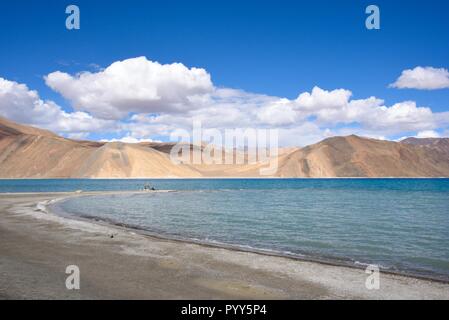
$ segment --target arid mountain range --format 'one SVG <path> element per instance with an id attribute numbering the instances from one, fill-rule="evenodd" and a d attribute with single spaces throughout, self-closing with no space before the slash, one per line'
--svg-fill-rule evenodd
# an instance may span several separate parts
<path id="1" fill-rule="evenodd" d="M 160 178 L 244 177 L 260 177 L 260 168 L 268 165 L 254 164 L 226 165 L 216 164 L 211 165 L 203 164 L 195 165 L 188 163 L 177 164 L 171 161 L 169 154 L 173 144 L 167 143 L 144 143 L 134 144 L 115 142 L 78 141 L 61 137 L 49 131 L 15 123 L 0 117 L 0 178 L 141 178 L 145 177 Z M 425 139 L 409 138 L 398 142 L 378 140 L 351 135 L 343 137 L 332 137 L 307 147 L 282 149 L 278 157 L 278 169 L 272 177 L 449 177 L 449 138 L 431 138 Z M 240 151 L 232 150 L 234 155 Z"/>

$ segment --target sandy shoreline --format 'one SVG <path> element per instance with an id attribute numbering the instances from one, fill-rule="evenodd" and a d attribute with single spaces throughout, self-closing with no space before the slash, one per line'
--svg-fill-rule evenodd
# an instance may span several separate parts
<path id="1" fill-rule="evenodd" d="M 32 193 L 26 194 L 0 194 L 0 299 L 58 299 L 252 299 L 440 299 L 449 299 L 449 284 L 397 275 L 381 273 L 380 290 L 368 290 L 365 286 L 367 275 L 364 270 L 289 259 L 249 252 L 242 252 L 145 236 L 128 229 L 90 223 L 85 221 L 71 220 L 36 210 L 37 203 L 70 196 L 77 196 L 73 193 Z M 65 267 L 74 264 L 79 266 L 81 275 L 81 290 L 70 291 L 65 288 Z"/>
<path id="2" fill-rule="evenodd" d="M 196 239 L 184 238 L 180 236 L 166 235 L 149 231 L 135 226 L 127 225 L 123 223 L 104 219 L 100 220 L 96 218 L 88 217 L 74 217 L 62 210 L 58 205 L 66 199 L 76 197 L 102 195 L 146 194 L 148 191 L 95 191 L 76 194 L 71 193 L 50 201 L 46 201 L 37 204 L 44 212 L 68 218 L 68 219 L 87 222 L 114 228 L 124 229 L 128 231 L 138 233 L 156 239 L 182 243 L 197 244 L 206 247 L 226 249 L 233 251 L 246 252 L 290 259 L 308 262 L 323 264 L 331 266 L 355 268 L 365 270 L 367 264 L 355 264 L 351 261 L 333 259 L 324 257 L 312 256 L 308 256 L 286 252 L 282 252 L 265 249 L 260 249 L 248 246 L 240 245 L 235 245 L 218 242 L 206 241 Z M 395 275 L 399 275 L 449 284 L 449 279 L 443 277 L 438 275 L 430 275 L 414 274 L 411 272 L 392 270 L 382 270 L 383 273 Z M 151 193 L 176 192 L 180 192 L 177 190 L 159 190 L 155 191 L 151 191 Z"/>

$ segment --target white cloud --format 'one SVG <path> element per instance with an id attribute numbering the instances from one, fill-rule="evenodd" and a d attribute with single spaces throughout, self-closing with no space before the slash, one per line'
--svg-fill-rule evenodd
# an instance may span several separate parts
<path id="1" fill-rule="evenodd" d="M 75 112 L 67 112 L 51 101 L 43 101 L 36 92 L 28 89 L 25 85 L 5 80 L 0 83 L 0 110 L 3 115 L 19 122 L 30 123 L 60 132 L 65 132 L 69 137 L 84 138 L 89 131 L 104 132 L 114 128 L 124 133 L 124 137 L 112 140 L 130 142 L 151 141 L 152 137 L 169 137 L 172 132 L 178 130 L 190 130 L 195 119 L 201 121 L 204 129 L 267 128 L 280 128 L 280 145 L 305 145 L 333 135 L 357 134 L 382 139 L 403 134 L 443 130 L 449 126 L 449 112 L 434 113 L 430 108 L 416 105 L 415 101 L 405 101 L 387 106 L 383 100 L 373 96 L 362 99 L 353 99 L 351 90 L 344 89 L 326 90 L 316 86 L 309 92 L 301 92 L 295 99 L 257 94 L 229 88 L 215 87 L 207 70 L 187 67 L 178 63 L 162 65 L 142 57 L 116 62 L 104 69 L 94 73 L 88 72 L 72 75 L 56 71 L 46 76 L 46 83 L 71 102 Z"/>
<path id="2" fill-rule="evenodd" d="M 437 127 L 436 115 L 432 112 L 430 108 L 422 107 L 417 107 L 416 103 L 412 101 L 404 101 L 406 102 L 397 103 L 390 107 L 382 106 L 373 109 L 371 113 L 365 114 L 361 123 L 365 124 L 368 129 L 383 131 L 390 134 L 393 133 L 398 133 L 402 131 L 411 131 L 431 129 Z"/>
<path id="3" fill-rule="evenodd" d="M 280 140 L 282 145 L 292 145 L 305 144 L 305 141 L 314 142 L 319 138 L 324 138 L 329 132 L 325 134 L 324 130 L 340 127 L 334 134 L 357 134 L 380 139 L 385 139 L 391 135 L 395 135 L 405 132 L 432 130 L 449 124 L 449 113 L 433 113 L 430 108 L 418 107 L 414 101 L 407 101 L 388 106 L 384 106 L 384 101 L 375 97 L 370 97 L 365 99 L 351 100 L 351 91 L 341 89 L 328 91 L 316 87 L 309 93 L 300 94 L 307 99 L 291 100 L 282 98 L 252 95 L 236 91 L 229 95 L 219 97 L 209 97 L 203 101 L 204 105 L 197 109 L 181 114 L 167 114 L 153 115 L 139 114 L 132 117 L 132 122 L 125 127 L 136 136 L 167 135 L 172 131 L 180 128 L 190 130 L 193 120 L 201 120 L 204 128 L 281 128 Z M 310 130 L 308 134 L 304 129 Z"/>
<path id="4" fill-rule="evenodd" d="M 115 126 L 113 122 L 94 118 L 90 115 L 84 112 L 78 112 L 68 113 L 61 109 L 62 108 L 52 101 L 41 99 L 36 91 L 29 89 L 26 85 L 0 78 L 0 114 L 9 119 L 22 123 L 34 125 L 62 133 L 79 134 L 85 132 L 101 131 Z"/>
<path id="5" fill-rule="evenodd" d="M 86 140 L 88 138 L 89 134 L 88 132 L 76 132 L 74 133 L 68 133 L 67 136 L 69 139 L 80 140 Z"/>
<path id="6" fill-rule="evenodd" d="M 439 133 L 433 130 L 424 130 L 426 131 L 421 131 L 415 136 L 418 138 L 436 138 L 440 137 Z"/>
<path id="7" fill-rule="evenodd" d="M 287 125 L 295 123 L 299 116 L 298 112 L 293 109 L 292 104 L 288 99 L 280 99 L 274 103 L 261 107 L 257 112 L 257 117 L 262 123 L 274 126 L 278 126 Z"/>
<path id="8" fill-rule="evenodd" d="M 299 108 L 312 111 L 316 111 L 324 109 L 340 109 L 342 105 L 348 104 L 347 103 L 352 94 L 351 91 L 343 89 L 339 89 L 331 91 L 327 91 L 315 86 L 310 94 L 307 92 L 301 93 L 295 101 L 296 106 Z"/>
<path id="9" fill-rule="evenodd" d="M 322 129 L 316 124 L 312 122 L 307 122 L 288 128 L 279 128 L 279 138 L 280 146 L 297 146 L 301 147 L 315 143 L 334 135 L 329 129 Z"/>
<path id="10" fill-rule="evenodd" d="M 416 135 L 408 136 L 404 136 L 397 139 L 394 140 L 396 141 L 400 141 L 404 140 L 408 138 L 438 138 L 442 136 L 436 131 L 434 130 L 425 130 L 423 131 L 419 131 Z M 443 136 L 445 136 L 444 132 L 443 131 Z"/>
<path id="11" fill-rule="evenodd" d="M 293 103 L 297 111 L 304 115 L 302 117 L 315 116 L 318 122 L 327 124 L 346 123 L 350 123 L 356 121 L 363 121 L 366 115 L 372 112 L 383 104 L 383 100 L 372 97 L 365 99 L 351 100 L 352 92 L 344 89 L 338 89 L 330 91 L 324 90 L 318 87 L 314 87 L 311 93 L 301 93 L 297 99 L 293 101 Z"/>
<path id="12" fill-rule="evenodd" d="M 383 136 L 398 133 L 404 131 L 428 130 L 436 128 L 442 124 L 449 124 L 449 117 L 445 113 L 435 114 L 430 108 L 424 107 L 418 107 L 414 101 L 405 101 L 389 107 L 384 105 L 384 101 L 375 97 L 370 97 L 365 99 L 351 100 L 352 92 L 348 90 L 340 89 L 328 91 L 315 87 L 311 93 L 302 93 L 296 100 L 292 102 L 298 112 L 302 113 L 304 117 L 315 116 L 317 124 L 323 124 L 330 126 L 341 124 L 346 124 L 357 123 L 366 130 L 371 132 L 378 131 L 378 134 L 370 134 L 377 136 Z"/>
<path id="13" fill-rule="evenodd" d="M 110 139 L 102 139 L 99 141 L 104 142 L 116 142 L 131 143 L 136 144 L 134 143 L 149 142 L 161 142 L 156 140 L 150 139 L 146 139 L 144 138 L 140 139 L 127 135 L 127 136 L 117 139 L 118 138 Z"/>
<path id="14" fill-rule="evenodd" d="M 401 89 L 408 88 L 412 89 L 431 90 L 438 89 L 449 88 L 449 71 L 443 68 L 423 67 L 418 66 L 413 69 L 408 69 L 403 71 L 401 75 L 395 82 L 389 86 L 392 87 Z"/>
<path id="15" fill-rule="evenodd" d="M 120 119 L 127 116 L 129 112 L 144 113 L 153 113 L 162 112 L 167 113 L 182 112 L 196 107 L 192 102 L 196 95 L 202 95 L 213 91 L 213 86 L 209 74 L 202 68 L 187 68 L 182 63 L 164 64 L 147 60 L 144 56 L 116 62 L 105 69 L 96 73 L 84 72 L 74 76 L 58 71 L 51 73 L 45 77 L 46 84 L 72 102 L 74 109 L 89 112 L 93 115 L 106 119 Z"/>

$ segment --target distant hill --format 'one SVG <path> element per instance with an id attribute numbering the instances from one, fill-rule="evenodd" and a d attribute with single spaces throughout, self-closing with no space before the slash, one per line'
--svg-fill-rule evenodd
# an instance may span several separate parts
<path id="1" fill-rule="evenodd" d="M 36 128 L 31 126 L 23 125 L 10 121 L 0 116 L 0 139 L 4 137 L 10 136 L 27 135 L 41 136 L 50 137 L 57 137 L 57 135 L 47 130 Z"/>
<path id="2" fill-rule="evenodd" d="M 0 178 L 101 178 L 176 177 L 182 178 L 219 177 L 258 177 L 261 165 L 256 164 L 228 165 L 207 165 L 175 164 L 168 157 L 173 144 L 167 143 L 149 143 L 131 144 L 116 142 L 107 143 L 88 141 L 80 141 L 63 138 L 49 131 L 15 123 L 0 117 Z M 281 151 L 278 158 L 278 171 L 272 177 L 449 177 L 449 138 L 431 138 L 425 139 L 409 138 L 399 142 L 385 141 L 353 136 L 333 137 L 303 148 L 289 148 Z M 232 150 L 234 155 L 240 151 Z"/>
<path id="3" fill-rule="evenodd" d="M 345 137 L 334 137 L 326 139 L 316 144 L 305 147 L 285 156 L 279 170 L 278 175 L 285 177 L 292 176 L 321 177 L 434 177 L 449 176 L 449 158 L 446 152 L 437 148 L 423 148 L 418 145 L 364 138 L 352 135 Z"/>
<path id="4" fill-rule="evenodd" d="M 407 138 L 401 141 L 401 143 L 403 143 L 418 146 L 426 147 L 438 150 L 446 153 L 449 154 L 449 138 Z"/>
<path id="5" fill-rule="evenodd" d="M 184 165 L 176 165 L 171 162 L 167 154 L 152 148 L 137 144 L 127 144 L 118 142 L 106 143 L 73 140 L 60 137 L 48 131 L 37 129 L 32 127 L 19 125 L 0 117 L 0 177 L 5 178 L 110 178 L 133 177 L 198 177 L 202 176 L 196 170 Z"/>

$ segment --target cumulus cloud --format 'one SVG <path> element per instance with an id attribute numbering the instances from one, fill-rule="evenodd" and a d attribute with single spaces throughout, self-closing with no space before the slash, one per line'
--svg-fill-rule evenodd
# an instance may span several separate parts
<path id="1" fill-rule="evenodd" d="M 421 131 L 415 136 L 418 138 L 438 138 L 440 137 L 439 133 L 433 130 L 424 130 L 426 131 Z"/>
<path id="2" fill-rule="evenodd" d="M 278 126 L 289 125 L 295 123 L 299 117 L 299 113 L 295 111 L 293 107 L 291 102 L 287 99 L 280 99 L 272 103 L 264 106 L 259 109 L 256 113 L 257 117 L 262 123 L 274 126 Z"/>
<path id="3" fill-rule="evenodd" d="M 77 112 L 69 113 L 61 109 L 62 108 L 52 101 L 41 99 L 35 90 L 30 90 L 26 85 L 0 78 L 0 114 L 9 119 L 22 123 L 34 125 L 62 133 L 66 133 L 74 135 L 87 132 L 100 131 L 113 127 L 114 123 L 105 120 L 97 119 L 84 112 Z"/>
<path id="4" fill-rule="evenodd" d="M 315 116 L 320 123 L 350 123 L 356 121 L 361 121 L 369 113 L 383 104 L 383 100 L 372 97 L 365 99 L 351 100 L 352 92 L 344 89 L 338 89 L 330 91 L 322 89 L 318 87 L 314 87 L 310 93 L 309 92 L 301 93 L 293 103 L 297 111 L 303 114 L 303 117 Z"/>
<path id="5" fill-rule="evenodd" d="M 437 122 L 430 108 L 422 107 L 417 107 L 416 103 L 412 101 L 408 101 L 404 102 L 398 103 L 390 107 L 382 106 L 374 110 L 370 118 L 365 119 L 364 123 L 371 129 L 384 130 L 388 132 L 412 131 L 429 129 L 437 127 Z"/>
<path id="6" fill-rule="evenodd" d="M 418 66 L 413 69 L 408 69 L 403 71 L 399 78 L 392 84 L 389 86 L 392 87 L 401 89 L 408 88 L 412 89 L 431 90 L 449 88 L 449 71 L 443 68 L 423 67 Z"/>
<path id="7" fill-rule="evenodd" d="M 315 111 L 325 109 L 340 109 L 342 105 L 348 104 L 347 103 L 353 92 L 343 89 L 338 89 L 331 91 L 324 90 L 316 86 L 312 89 L 311 93 L 307 92 L 301 93 L 296 100 L 295 103 L 298 107 L 306 110 L 310 110 Z"/>
<path id="8" fill-rule="evenodd" d="M 203 95 L 213 91 L 213 86 L 209 74 L 202 68 L 188 68 L 180 63 L 166 64 L 150 61 L 143 57 L 139 57 L 116 62 L 105 69 L 95 73 L 83 72 L 73 76 L 69 74 L 58 71 L 48 74 L 45 78 L 46 84 L 71 102 L 76 110 L 86 111 L 96 116 L 106 119 L 121 119 L 131 112 L 144 113 L 154 113 L 158 112 L 171 113 L 181 112 L 195 107 L 194 100 L 196 95 Z"/>
<path id="9" fill-rule="evenodd" d="M 316 123 L 310 122 L 305 122 L 292 127 L 284 128 L 279 128 L 279 140 L 281 146 L 297 146 L 301 147 L 315 143 L 320 141 L 331 136 L 335 135 L 330 129 L 326 128 L 320 128 Z"/>
<path id="10" fill-rule="evenodd" d="M 373 96 L 355 100 L 351 91 L 343 88 L 326 90 L 316 86 L 309 92 L 301 92 L 293 99 L 254 93 L 228 88 L 221 88 L 214 85 L 208 72 L 199 68 L 189 68 L 179 63 L 163 64 L 140 57 L 116 62 L 98 72 L 84 72 L 72 75 L 58 71 L 51 73 L 45 77 L 46 84 L 69 101 L 75 111 L 67 112 L 51 101 L 42 100 L 37 93 L 24 85 L 5 80 L 0 83 L 0 110 L 3 115 L 19 122 L 30 123 L 60 132 L 65 132 L 72 137 L 84 138 L 89 131 L 104 132 L 116 128 L 123 136 L 111 141 L 135 142 L 152 141 L 153 137 L 169 137 L 172 132 L 190 130 L 194 121 L 201 121 L 203 129 L 266 128 L 280 128 L 280 145 L 305 145 L 333 135 L 356 134 L 383 139 L 392 136 L 441 131 L 449 126 L 449 112 L 436 113 L 426 106 L 419 106 L 413 101 L 403 101 L 387 106 L 382 99 Z"/>
<path id="11" fill-rule="evenodd" d="M 437 131 L 433 130 L 425 130 L 423 131 L 419 131 L 416 135 L 408 136 L 404 136 L 397 139 L 394 141 L 402 141 L 408 138 L 440 138 L 441 136 Z M 443 132 L 443 136 L 445 136 L 444 134 Z"/>
<path id="12" fill-rule="evenodd" d="M 429 130 L 449 123 L 449 119 L 446 113 L 434 114 L 430 108 L 424 107 L 418 107 L 414 101 L 406 101 L 395 104 L 391 106 L 385 106 L 384 101 L 375 97 L 371 97 L 364 99 L 351 99 L 352 92 L 348 90 L 340 89 L 329 91 L 316 87 L 311 90 L 313 91 L 300 94 L 298 98 L 290 103 L 296 111 L 302 114 L 302 118 L 310 117 L 314 117 L 317 124 L 329 126 L 340 124 L 348 124 L 357 123 L 369 131 L 377 131 L 382 132 L 376 136 L 383 136 L 386 134 L 392 134 L 404 131 Z"/>
<path id="13" fill-rule="evenodd" d="M 139 139 L 128 135 L 121 138 L 106 139 L 102 139 L 99 141 L 104 142 L 115 142 L 132 143 L 134 144 L 144 142 L 161 142 L 156 140 L 150 139 Z"/>
<path id="14" fill-rule="evenodd" d="M 219 98 L 211 96 L 204 100 L 201 108 L 192 110 L 181 114 L 164 114 L 156 115 L 138 114 L 133 116 L 126 128 L 136 136 L 167 135 L 171 132 L 180 128 L 189 130 L 194 120 L 201 121 L 204 128 L 246 128 L 250 127 L 265 128 L 276 128 L 281 129 L 280 139 L 282 145 L 290 145 L 301 144 L 305 141 L 314 142 L 332 134 L 336 135 L 357 134 L 380 139 L 384 139 L 390 135 L 395 135 L 405 132 L 432 130 L 449 124 L 449 113 L 433 113 L 430 108 L 417 106 L 414 101 L 406 101 L 389 106 L 385 105 L 383 100 L 373 97 L 362 99 L 351 99 L 352 93 L 348 90 L 340 89 L 329 91 L 316 87 L 311 92 L 301 93 L 297 99 L 290 100 L 285 98 L 252 95 L 238 91 L 228 92 Z M 342 127 L 338 130 L 331 130 L 336 126 Z M 309 131 L 307 135 L 305 128 Z"/>

